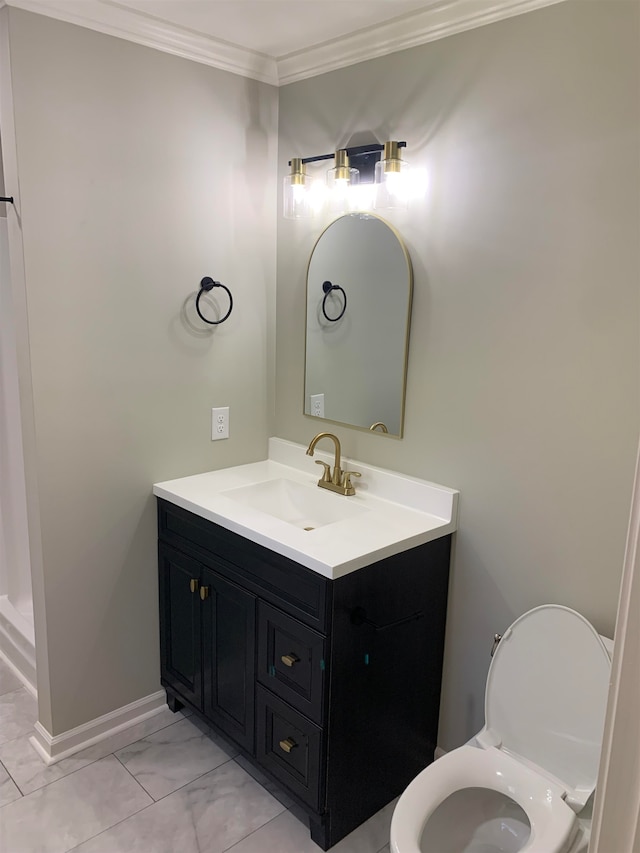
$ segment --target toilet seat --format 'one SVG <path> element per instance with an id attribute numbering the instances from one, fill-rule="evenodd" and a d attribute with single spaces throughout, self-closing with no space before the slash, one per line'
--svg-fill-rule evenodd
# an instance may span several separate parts
<path id="1" fill-rule="evenodd" d="M 451 795 L 465 788 L 479 788 L 497 791 L 518 804 L 526 814 L 531 826 L 531 837 L 521 849 L 521 853 L 550 853 L 567 849 L 577 830 L 577 816 L 563 800 L 564 789 L 496 747 L 481 749 L 469 745 L 465 745 L 446 754 L 424 770 L 411 782 L 401 797 L 393 814 L 391 826 L 391 853 L 421 853 L 420 842 L 426 823 L 441 803 Z"/>
<path id="2" fill-rule="evenodd" d="M 472 745 L 460 746 L 425 769 L 411 782 L 398 801 L 391 823 L 391 853 L 422 853 L 420 843 L 428 821 L 440 805 L 454 793 L 475 788 L 496 791 L 520 807 L 529 821 L 531 832 L 520 853 L 565 853 L 580 832 L 576 816 L 595 789 L 610 674 L 610 656 L 601 638 L 587 620 L 575 611 L 560 605 L 545 605 L 525 613 L 505 631 L 490 665 L 485 694 L 485 726 Z"/>

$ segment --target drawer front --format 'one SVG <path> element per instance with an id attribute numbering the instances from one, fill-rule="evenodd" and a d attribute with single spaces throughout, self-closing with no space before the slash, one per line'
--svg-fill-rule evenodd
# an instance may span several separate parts
<path id="1" fill-rule="evenodd" d="M 289 559 L 182 508 L 158 498 L 158 533 L 160 539 L 188 553 L 205 563 L 213 556 L 216 561 L 215 569 L 230 579 L 280 606 L 289 613 L 315 628 L 324 630 L 329 606 L 328 600 L 331 581 Z"/>
<path id="2" fill-rule="evenodd" d="M 258 685 L 256 691 L 257 739 L 256 757 L 261 764 L 293 793 L 315 810 L 319 812 L 323 787 L 320 776 L 321 766 L 322 730 L 317 726 Z"/>
<path id="3" fill-rule="evenodd" d="M 326 649 L 326 641 L 324 637 L 276 608 L 260 601 L 258 613 L 258 679 L 264 686 L 320 725 L 323 720 Z"/>

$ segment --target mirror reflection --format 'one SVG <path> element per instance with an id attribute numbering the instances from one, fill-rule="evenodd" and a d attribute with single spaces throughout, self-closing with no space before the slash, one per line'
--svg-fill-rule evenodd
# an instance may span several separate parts
<path id="1" fill-rule="evenodd" d="M 307 278 L 306 348 L 304 413 L 383 434 L 402 436 L 408 343 L 412 288 L 412 274 L 409 256 L 399 235 L 388 223 L 373 214 L 357 213 L 341 217 L 328 226 L 317 241 L 310 259 Z"/>

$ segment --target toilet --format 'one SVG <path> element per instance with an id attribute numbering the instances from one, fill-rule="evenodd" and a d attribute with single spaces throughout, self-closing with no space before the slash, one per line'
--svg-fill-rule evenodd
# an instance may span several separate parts
<path id="1" fill-rule="evenodd" d="M 596 784 L 610 675 L 612 642 L 600 636 L 582 615 L 561 605 L 544 605 L 522 615 L 504 633 L 491 660 L 485 691 L 485 727 L 468 743 L 444 755 L 416 776 L 400 797 L 393 814 L 390 833 L 392 853 L 583 853 L 589 845 L 591 798 Z"/>

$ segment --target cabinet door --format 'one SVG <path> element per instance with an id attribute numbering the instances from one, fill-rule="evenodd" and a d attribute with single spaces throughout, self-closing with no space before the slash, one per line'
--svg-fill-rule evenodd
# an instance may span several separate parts
<path id="1" fill-rule="evenodd" d="M 161 676 L 163 685 L 190 702 L 198 709 L 202 708 L 201 610 L 199 592 L 201 567 L 197 562 L 163 544 L 159 544 L 160 633 L 161 637 Z"/>
<path id="2" fill-rule="evenodd" d="M 204 713 L 221 729 L 252 754 L 254 750 L 254 688 L 255 666 L 255 619 L 256 597 L 203 566 L 202 571 L 202 586 L 205 597 L 202 604 L 203 635 Z"/>

